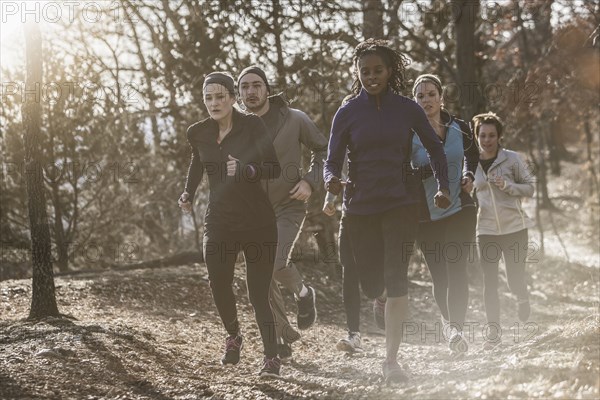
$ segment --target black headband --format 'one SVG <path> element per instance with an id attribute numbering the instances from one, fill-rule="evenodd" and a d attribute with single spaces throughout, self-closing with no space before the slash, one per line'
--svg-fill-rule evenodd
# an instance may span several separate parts
<path id="1" fill-rule="evenodd" d="M 233 77 L 227 73 L 223 72 L 212 72 L 206 76 L 204 81 L 203 88 L 203 92 L 207 85 L 212 84 L 219 84 L 223 86 L 227 89 L 230 94 L 235 95 L 235 89 Z"/>
<path id="2" fill-rule="evenodd" d="M 438 90 L 441 96 L 442 94 L 443 96 L 443 89 L 441 83 L 441 81 L 435 76 L 430 74 L 426 74 L 418 77 L 413 86 L 413 96 L 417 95 L 416 94 L 416 89 L 419 84 L 425 82 L 429 82 L 433 84 Z"/>

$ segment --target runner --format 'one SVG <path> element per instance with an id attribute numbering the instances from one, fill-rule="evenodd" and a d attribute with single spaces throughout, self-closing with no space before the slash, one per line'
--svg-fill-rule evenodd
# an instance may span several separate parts
<path id="1" fill-rule="evenodd" d="M 223 365 L 234 365 L 239 362 L 243 341 L 237 316 L 236 302 L 232 287 L 236 258 L 240 250 L 244 252 L 246 268 L 246 279 L 250 301 L 254 309 L 263 344 L 265 359 L 259 373 L 261 377 L 280 376 L 280 364 L 273 330 L 274 320 L 269 303 L 269 288 L 273 270 L 274 251 L 277 241 L 277 227 L 274 213 L 270 203 L 260 184 L 260 179 L 274 179 L 280 176 L 281 169 L 264 123 L 256 116 L 242 114 L 233 107 L 236 102 L 234 80 L 228 73 L 214 72 L 206 76 L 203 86 L 204 102 L 210 117 L 190 126 L 187 131 L 187 137 L 192 153 L 185 189 L 179 200 L 179 205 L 185 213 L 191 211 L 194 193 L 206 171 L 209 184 L 209 201 L 205 216 L 203 246 L 204 259 L 207 266 L 213 299 L 228 335 L 225 346 L 225 354 L 221 361 Z"/>
<path id="2" fill-rule="evenodd" d="M 347 325 L 347 336 L 339 340 L 336 345 L 337 349 L 351 354 L 363 352 L 362 340 L 360 330 L 360 291 L 358 274 L 347 229 L 343 225 L 344 218 L 343 215 L 340 224 L 338 238 L 338 246 L 340 262 L 343 268 L 343 291 L 342 293 Z M 329 192 L 326 196 L 323 208 L 323 212 L 330 217 L 334 215 L 336 211 L 334 203 L 336 196 Z M 346 176 L 343 176 L 345 181 Z"/>
<path id="3" fill-rule="evenodd" d="M 238 88 L 242 102 L 246 109 L 261 117 L 267 127 L 283 172 L 278 179 L 264 181 L 263 186 L 274 209 L 277 221 L 278 239 L 273 277 L 270 294 L 271 305 L 276 319 L 276 330 L 278 338 L 278 352 L 281 359 L 285 361 L 292 359 L 291 344 L 300 338 L 300 334 L 291 326 L 287 318 L 283 298 L 277 283 L 282 285 L 295 295 L 297 303 L 297 329 L 304 330 L 310 328 L 316 320 L 315 290 L 310 286 L 305 284 L 297 268 L 291 260 L 292 252 L 301 230 L 306 216 L 306 203 L 316 187 L 322 184 L 322 162 L 326 155 L 327 140 L 314 123 L 304 112 L 290 107 L 281 94 L 270 96 L 271 90 L 263 70 L 256 66 L 250 66 L 243 70 L 238 77 Z M 311 161 L 309 170 L 302 174 L 301 165 L 303 145 L 311 151 Z"/>
<path id="4" fill-rule="evenodd" d="M 425 195 L 422 199 L 421 221 L 417 238 L 417 247 L 421 250 L 431 275 L 433 284 L 433 296 L 440 310 L 442 318 L 443 335 L 449 338 L 449 348 L 454 353 L 465 353 L 468 349 L 468 344 L 462 333 L 468 304 L 468 289 L 467 262 L 475 235 L 476 215 L 475 203 L 470 194 L 473 187 L 474 175 L 479 159 L 479 153 L 473 134 L 465 122 L 451 115 L 443 106 L 443 88 L 440 79 L 436 75 L 426 74 L 416 78 L 413 88 L 414 99 L 424 110 L 430 123 L 443 143 L 448 163 L 447 167 L 450 185 L 451 203 L 447 209 L 440 209 L 433 204 L 433 197 L 437 190 L 437 183 L 432 174 L 427 153 L 418 136 L 413 136 L 412 151 L 412 160 L 415 167 L 419 168 Z"/>
<path id="5" fill-rule="evenodd" d="M 521 206 L 521 198 L 534 196 L 534 177 L 518 153 L 502 148 L 503 123 L 496 114 L 489 112 L 473 117 L 474 131 L 480 147 L 480 160 L 475 177 L 474 185 L 476 190 L 479 207 L 477 218 L 477 235 L 481 266 L 484 276 L 484 299 L 488 328 L 484 349 L 491 349 L 500 343 L 500 306 L 498 296 L 498 272 L 499 260 L 502 254 L 505 262 L 507 282 L 510 290 L 517 298 L 517 314 L 520 322 L 526 322 L 530 314 L 529 292 L 527 288 L 525 266 L 528 247 L 528 229 L 534 225 L 533 221 L 526 215 Z"/>
<path id="6" fill-rule="evenodd" d="M 344 226 L 348 229 L 362 289 L 370 299 L 387 293 L 388 299 L 385 307 L 386 331 L 386 359 L 383 365 L 383 375 L 386 382 L 405 380 L 406 376 L 397 362 L 397 354 L 402 338 L 402 327 L 408 316 L 408 292 L 407 271 L 410 251 L 415 241 L 419 221 L 418 208 L 420 180 L 412 174 L 410 162 L 412 131 L 416 132 L 431 156 L 432 166 L 439 188 L 434 197 L 436 206 L 447 208 L 450 204 L 448 180 L 442 167 L 447 163 L 442 144 L 429 123 L 421 107 L 412 100 L 399 94 L 405 89 L 405 56 L 394 50 L 383 40 L 368 39 L 357 46 L 353 55 L 354 79 L 351 96 L 338 110 L 333 121 L 324 175 L 327 190 L 336 195 L 340 193 L 344 184 L 341 179 L 342 164 L 348 151 L 349 176 L 344 193 Z"/>

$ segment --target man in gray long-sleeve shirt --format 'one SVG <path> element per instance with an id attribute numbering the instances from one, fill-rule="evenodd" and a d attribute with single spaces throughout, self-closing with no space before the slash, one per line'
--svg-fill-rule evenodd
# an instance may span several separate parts
<path id="1" fill-rule="evenodd" d="M 271 292 L 271 306 L 275 317 L 278 340 L 279 357 L 283 360 L 291 358 L 291 343 L 299 339 L 300 335 L 290 325 L 285 312 L 285 307 L 278 283 L 294 293 L 298 305 L 297 323 L 299 330 L 308 329 L 316 321 L 315 292 L 313 288 L 305 284 L 296 267 L 290 259 L 294 244 L 300 233 L 306 214 L 306 202 L 316 188 L 322 184 L 322 167 L 327 151 L 327 140 L 314 123 L 304 112 L 290 107 L 281 95 L 270 96 L 270 87 L 263 70 L 254 65 L 243 70 L 238 77 L 238 89 L 245 108 L 261 117 L 269 130 L 282 171 L 281 176 L 277 179 L 265 181 L 263 185 L 276 214 L 278 231 L 278 240 Z M 302 145 L 307 146 L 311 151 L 311 162 L 309 170 L 303 176 L 301 167 Z"/>

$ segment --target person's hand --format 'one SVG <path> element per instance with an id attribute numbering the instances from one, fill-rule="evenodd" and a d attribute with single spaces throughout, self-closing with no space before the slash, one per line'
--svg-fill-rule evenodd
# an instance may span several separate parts
<path id="1" fill-rule="evenodd" d="M 449 192 L 447 189 L 443 189 L 439 191 L 438 191 L 434 197 L 434 202 L 435 206 L 439 208 L 446 209 L 450 206 L 451 202 Z"/>
<path id="2" fill-rule="evenodd" d="M 239 164 L 239 159 L 234 158 L 230 155 L 228 155 L 229 162 L 228 160 L 227 163 L 227 175 L 230 176 L 234 176 L 236 172 L 238 164 Z"/>
<path id="3" fill-rule="evenodd" d="M 493 179 L 492 177 L 492 181 L 499 189 L 504 190 L 506 186 L 506 182 L 504 178 L 500 175 L 496 175 Z"/>
<path id="4" fill-rule="evenodd" d="M 333 202 L 325 202 L 324 206 L 323 207 L 323 213 L 330 217 L 334 215 L 336 211 L 335 206 Z"/>
<path id="5" fill-rule="evenodd" d="M 338 195 L 346 185 L 348 183 L 344 181 L 342 181 L 336 177 L 332 177 L 329 181 L 325 183 L 325 187 L 327 191 L 335 195 Z"/>
<path id="6" fill-rule="evenodd" d="M 183 192 L 178 200 L 178 204 L 179 206 L 185 214 L 191 213 L 192 209 L 192 204 L 189 200 L 189 193 L 187 192 Z"/>
<path id="7" fill-rule="evenodd" d="M 291 198 L 302 201 L 307 201 L 309 197 L 310 197 L 312 193 L 312 189 L 309 183 L 304 180 L 300 180 L 289 192 Z"/>
<path id="8" fill-rule="evenodd" d="M 470 177 L 463 177 L 461 181 L 461 187 L 462 191 L 468 194 L 469 194 L 472 192 L 473 188 L 473 182 Z"/>

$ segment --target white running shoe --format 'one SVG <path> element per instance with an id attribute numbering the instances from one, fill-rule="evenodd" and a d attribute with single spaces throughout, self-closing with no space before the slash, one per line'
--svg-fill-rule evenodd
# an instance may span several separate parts
<path id="1" fill-rule="evenodd" d="M 451 352 L 456 354 L 465 353 L 468 351 L 468 345 L 467 341 L 464 337 L 462 332 L 455 331 L 450 338 L 449 343 L 449 348 Z"/>
<path id="2" fill-rule="evenodd" d="M 347 338 L 343 338 L 339 340 L 336 346 L 337 349 L 348 353 L 361 353 L 364 351 L 362 345 L 362 341 L 361 336 L 359 332 L 349 332 Z"/>

